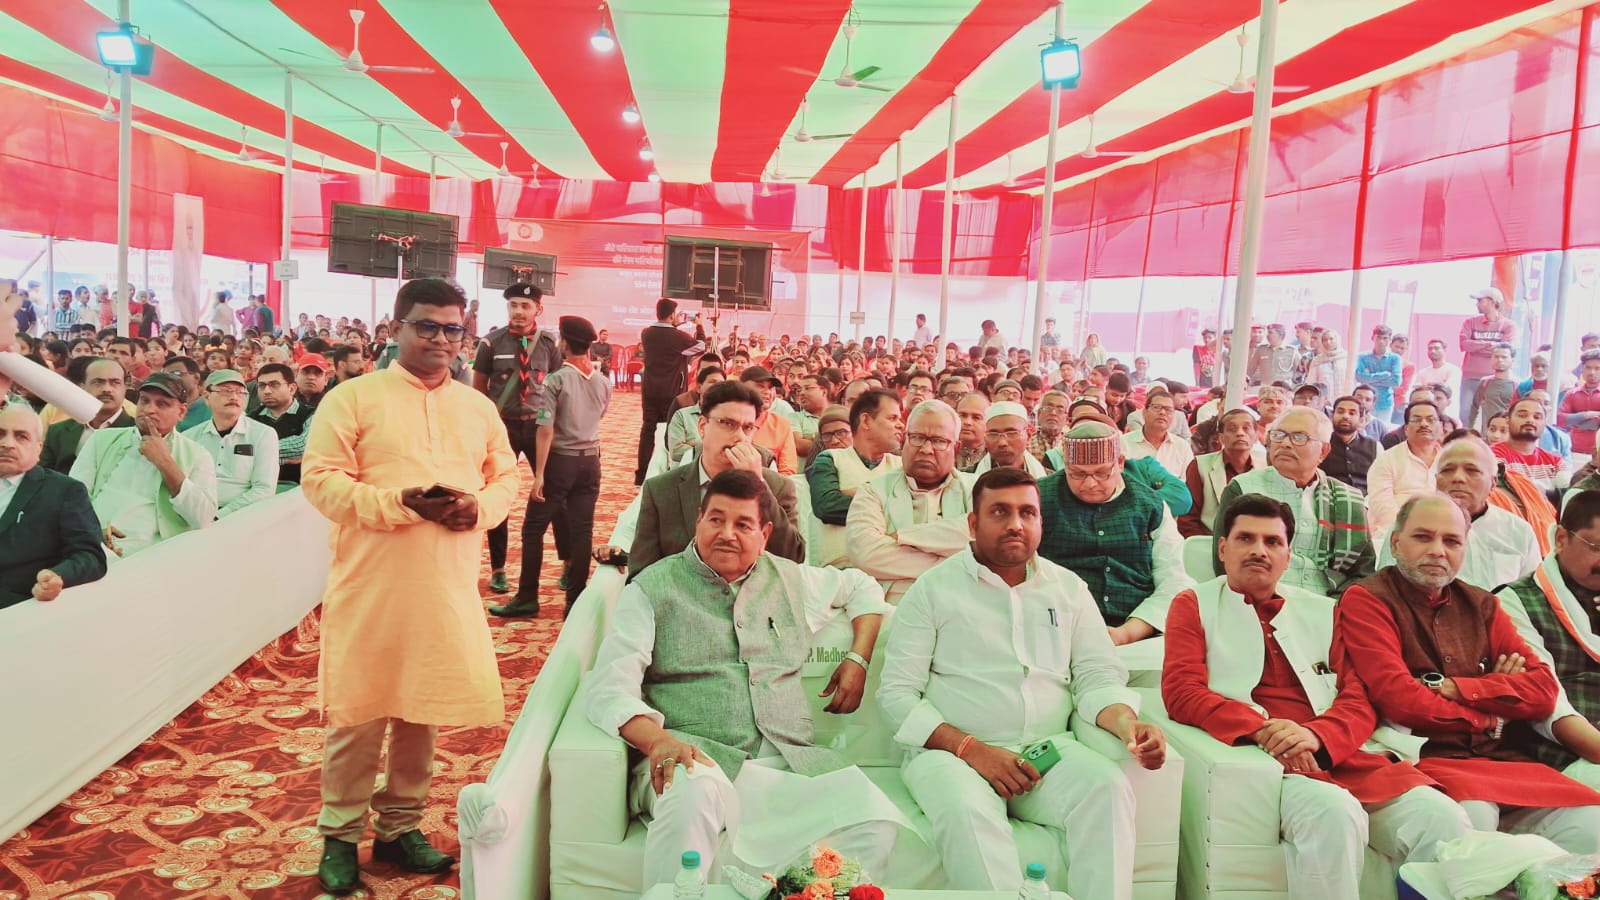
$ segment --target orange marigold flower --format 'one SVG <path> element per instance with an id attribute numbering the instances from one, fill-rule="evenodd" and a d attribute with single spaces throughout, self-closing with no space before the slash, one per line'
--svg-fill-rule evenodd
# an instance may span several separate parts
<path id="1" fill-rule="evenodd" d="M 840 872 L 843 864 L 843 860 L 839 853 L 829 848 L 819 848 L 815 853 L 812 860 L 812 867 L 814 871 L 820 878 L 831 879 L 837 876 Z"/>

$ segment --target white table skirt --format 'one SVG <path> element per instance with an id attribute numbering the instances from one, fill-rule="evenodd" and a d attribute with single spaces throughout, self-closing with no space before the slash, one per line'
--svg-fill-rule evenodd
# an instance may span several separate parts
<path id="1" fill-rule="evenodd" d="M 885 890 L 885 900 L 1015 900 L 1016 892 L 994 891 L 944 891 L 922 890 Z M 704 900 L 742 900 L 741 896 L 731 887 L 720 885 L 707 886 Z M 672 884 L 662 884 L 652 888 L 642 896 L 641 900 L 672 900 Z M 1072 900 L 1065 892 L 1052 891 L 1052 900 Z"/>

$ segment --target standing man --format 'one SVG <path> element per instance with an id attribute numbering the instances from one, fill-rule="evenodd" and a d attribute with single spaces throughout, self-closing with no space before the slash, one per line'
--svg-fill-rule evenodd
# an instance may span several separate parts
<path id="1" fill-rule="evenodd" d="M 1249 362 L 1249 382 L 1258 385 L 1271 385 L 1279 383 L 1296 384 L 1296 371 L 1299 360 L 1299 352 L 1295 347 L 1285 344 L 1286 328 L 1281 324 L 1275 323 L 1267 327 L 1266 342 L 1253 350 Z"/>
<path id="2" fill-rule="evenodd" d="M 244 416 L 246 384 L 242 375 L 232 369 L 211 373 L 205 382 L 209 419 L 182 432 L 210 454 L 216 469 L 217 483 L 217 519 L 221 519 L 238 512 L 252 504 L 274 496 L 279 480 L 278 436 L 270 426 Z"/>
<path id="3" fill-rule="evenodd" d="M 916 326 L 911 340 L 920 347 L 926 347 L 934 341 L 935 336 L 927 323 L 927 315 L 919 313 L 915 316 Z"/>
<path id="4" fill-rule="evenodd" d="M 970 547 L 935 565 L 916 581 L 899 606 L 887 645 L 878 702 L 907 755 L 900 776 L 928 818 L 951 888 L 975 891 L 1016 891 L 1023 871 L 1009 821 L 1012 816 L 1064 831 L 1063 854 L 1068 858 L 1067 887 L 1074 896 L 1102 900 L 1132 898 L 1135 800 L 1128 780 L 1116 763 L 1081 745 L 1068 725 L 1074 711 L 1118 737 L 1140 767 L 1157 770 L 1165 761 L 1165 737 L 1156 726 L 1137 720 L 1139 697 L 1127 688 L 1127 673 L 1107 636 L 1093 597 L 1080 578 L 1037 554 L 1041 539 L 1040 486 L 1023 470 L 1007 467 L 988 472 L 974 483 Z M 1060 760 L 1044 774 L 1021 756 L 1022 749 L 1043 742 L 1053 745 Z"/>
<path id="5" fill-rule="evenodd" d="M 1559 405 L 1556 424 L 1570 432 L 1572 437 L 1572 451 L 1575 456 L 1590 456 L 1596 451 L 1596 433 L 1600 426 L 1600 349 L 1586 351 L 1582 354 L 1579 384 L 1565 394 Z"/>
<path id="6" fill-rule="evenodd" d="M 1357 357 L 1355 379 L 1358 384 L 1372 388 L 1375 400 L 1371 415 L 1388 427 L 1394 412 L 1396 391 L 1401 384 L 1403 369 L 1400 357 L 1389 350 L 1393 331 L 1387 325 L 1378 325 L 1372 332 L 1373 351 Z"/>
<path id="7" fill-rule="evenodd" d="M 323 607 L 322 700 L 328 726 L 321 781 L 323 805 L 317 824 L 326 841 L 318 878 L 330 893 L 347 894 L 359 884 L 357 849 L 371 808 L 377 808 L 375 858 L 421 873 L 445 872 L 455 860 L 433 848 L 419 830 L 431 780 L 438 725 L 499 726 L 505 711 L 495 655 L 476 589 L 482 530 L 505 518 L 518 488 L 517 465 L 495 405 L 450 377 L 450 364 L 466 334 L 461 322 L 466 299 L 459 289 L 440 279 L 418 279 L 403 285 L 396 298 L 397 364 L 330 393 L 316 419 L 306 451 L 304 495 L 332 524 L 334 550 Z M 385 788 L 373 796 L 386 731 L 389 735 Z"/>
<path id="8" fill-rule="evenodd" d="M 541 423 L 537 420 L 547 376 L 562 366 L 563 360 L 554 335 L 538 328 L 537 318 L 542 312 L 542 291 L 531 284 L 516 284 L 504 289 L 508 320 L 507 326 L 495 329 L 483 338 L 473 362 L 473 388 L 488 397 L 498 409 L 514 453 L 526 458 L 534 476 L 542 474 L 535 461 L 537 438 Z M 505 568 L 508 549 L 508 520 L 500 522 L 487 532 L 491 569 L 490 589 L 499 594 L 510 590 Z M 558 557 L 570 560 L 575 558 L 567 550 L 565 525 L 558 515 L 556 525 Z M 535 555 L 524 543 L 521 561 L 523 572 L 538 572 L 542 554 Z M 536 598 L 538 587 L 536 577 L 528 592 Z M 529 510 L 535 505 L 530 495 Z"/>
<path id="9" fill-rule="evenodd" d="M 1479 315 L 1463 322 L 1459 335 L 1459 348 L 1465 354 L 1461 368 L 1460 390 L 1455 393 L 1460 403 L 1460 418 L 1466 427 L 1479 427 L 1471 415 L 1471 408 L 1479 382 L 1494 373 L 1492 355 L 1497 346 L 1513 346 L 1516 336 L 1516 325 L 1505 316 L 1504 299 L 1500 289 L 1489 287 L 1468 295 L 1476 302 Z"/>
<path id="10" fill-rule="evenodd" d="M 1487 431 L 1487 422 L 1497 415 L 1508 412 L 1510 405 L 1516 394 L 1517 382 L 1511 372 L 1515 356 L 1515 350 L 1507 344 L 1491 350 L 1491 373 L 1478 380 L 1468 411 L 1468 417 L 1462 420 L 1464 427 Z"/>
<path id="11" fill-rule="evenodd" d="M 588 352 L 597 335 L 588 319 L 567 315 L 559 320 L 560 347 L 566 362 L 546 379 L 539 414 L 530 502 L 523 526 L 524 565 L 516 597 L 510 605 L 490 607 L 490 613 L 497 616 L 536 616 L 539 610 L 538 589 L 546 529 L 553 520 L 566 528 L 571 571 L 566 574 L 566 613 L 587 584 L 595 508 L 601 481 L 599 427 L 611 399 L 611 382 L 598 373 Z"/>
<path id="12" fill-rule="evenodd" d="M 1447 347 L 1444 341 L 1439 339 L 1432 339 L 1427 342 L 1428 366 L 1417 369 L 1414 374 L 1414 384 L 1418 386 L 1444 384 L 1453 397 L 1461 397 L 1461 392 L 1463 376 L 1461 368 L 1446 359 Z"/>
<path id="13" fill-rule="evenodd" d="M 656 425 L 670 420 L 670 407 L 673 400 L 686 386 L 686 360 L 703 352 L 706 346 L 703 328 L 697 324 L 695 336 L 691 337 L 677 328 L 684 321 L 675 301 L 664 298 L 656 303 L 657 321 L 641 332 L 640 346 L 645 356 L 641 376 L 641 394 L 643 413 L 634 483 L 642 486 L 655 443 Z"/>

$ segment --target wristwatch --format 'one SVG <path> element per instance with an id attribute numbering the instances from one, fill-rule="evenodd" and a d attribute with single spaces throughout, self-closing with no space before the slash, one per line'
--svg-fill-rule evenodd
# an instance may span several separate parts
<path id="1" fill-rule="evenodd" d="M 1421 681 L 1424 686 L 1436 692 L 1441 691 L 1445 678 L 1442 674 L 1435 672 L 1430 672 L 1421 676 Z"/>
<path id="2" fill-rule="evenodd" d="M 865 671 L 869 669 L 869 661 L 861 655 L 853 651 L 846 651 L 843 659 L 857 663 Z"/>
<path id="3" fill-rule="evenodd" d="M 1506 723 L 1506 719 L 1500 716 L 1496 716 L 1492 728 L 1488 732 L 1488 736 L 1493 740 L 1498 741 L 1502 739 Z"/>

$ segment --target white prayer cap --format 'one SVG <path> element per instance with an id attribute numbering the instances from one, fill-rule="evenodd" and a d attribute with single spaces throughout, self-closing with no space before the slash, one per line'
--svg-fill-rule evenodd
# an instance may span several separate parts
<path id="1" fill-rule="evenodd" d="M 991 404 L 988 409 L 986 416 L 986 422 L 1001 416 L 1014 416 L 1027 419 L 1028 415 L 1026 409 L 1019 403 L 1012 401 L 999 401 Z"/>

